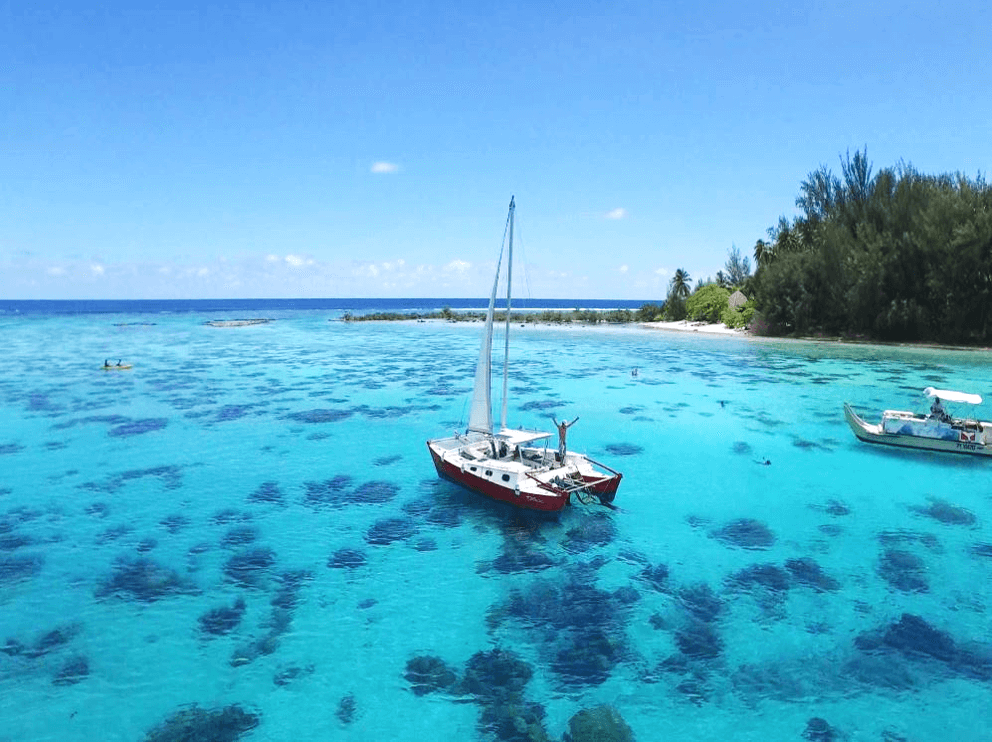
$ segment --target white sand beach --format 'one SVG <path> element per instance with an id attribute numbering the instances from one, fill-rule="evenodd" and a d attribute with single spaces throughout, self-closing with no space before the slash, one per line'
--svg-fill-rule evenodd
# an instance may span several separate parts
<path id="1" fill-rule="evenodd" d="M 640 323 L 644 327 L 650 329 L 684 332 L 694 332 L 710 334 L 748 336 L 745 331 L 728 327 L 722 323 L 709 324 L 702 322 L 691 322 L 687 320 L 680 321 Z"/>

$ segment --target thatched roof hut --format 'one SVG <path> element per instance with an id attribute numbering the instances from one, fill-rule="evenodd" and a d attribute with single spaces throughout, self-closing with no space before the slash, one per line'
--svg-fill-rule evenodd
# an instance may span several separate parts
<path id="1" fill-rule="evenodd" d="M 738 290 L 731 294 L 728 300 L 729 307 L 736 309 L 740 309 L 749 299 L 740 291 Z"/>

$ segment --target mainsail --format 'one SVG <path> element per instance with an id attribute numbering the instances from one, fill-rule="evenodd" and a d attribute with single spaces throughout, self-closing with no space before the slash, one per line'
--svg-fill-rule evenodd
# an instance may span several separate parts
<path id="1" fill-rule="evenodd" d="M 475 383 L 467 431 L 489 434 L 493 433 L 491 392 L 493 323 L 496 297 L 498 289 L 503 252 L 501 247 L 484 328 L 484 338 L 481 346 L 479 360 L 477 365 Z M 511 197 L 508 225 L 512 247 L 512 220 L 515 200 Z M 505 426 L 505 411 L 503 414 Z"/>

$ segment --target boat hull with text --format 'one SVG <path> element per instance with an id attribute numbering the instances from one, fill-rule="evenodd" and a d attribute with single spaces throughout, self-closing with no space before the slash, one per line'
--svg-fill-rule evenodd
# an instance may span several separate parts
<path id="1" fill-rule="evenodd" d="M 572 496 L 585 503 L 594 496 L 599 502 L 608 504 L 613 501 L 622 478 L 621 474 L 580 454 L 567 452 L 563 461 L 559 460 L 557 453 L 548 449 L 517 442 L 514 434 L 526 431 L 508 431 L 491 439 L 469 434 L 428 441 L 428 445 L 437 473 L 443 478 L 486 496 L 518 507 L 556 513 L 571 503 Z"/>
<path id="2" fill-rule="evenodd" d="M 992 456 L 992 423 L 973 420 L 956 419 L 951 422 L 940 421 L 931 417 L 907 412 L 891 410 L 885 411 L 879 424 L 868 423 L 858 415 L 849 404 L 844 403 L 845 418 L 856 437 L 865 442 L 906 449 L 983 456 Z"/>

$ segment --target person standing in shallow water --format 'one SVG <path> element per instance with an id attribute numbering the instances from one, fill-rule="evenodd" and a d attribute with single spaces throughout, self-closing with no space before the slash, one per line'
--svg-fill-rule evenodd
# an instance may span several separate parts
<path id="1" fill-rule="evenodd" d="M 567 448 L 566 443 L 567 429 L 576 423 L 579 418 L 577 417 L 570 422 L 563 421 L 559 423 L 555 417 L 551 417 L 558 430 L 559 440 L 559 448 L 557 458 L 558 462 L 564 462 Z"/>

